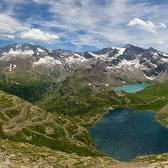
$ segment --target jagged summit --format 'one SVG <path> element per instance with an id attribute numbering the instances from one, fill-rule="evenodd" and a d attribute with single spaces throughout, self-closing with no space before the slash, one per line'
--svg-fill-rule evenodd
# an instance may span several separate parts
<path id="1" fill-rule="evenodd" d="M 158 79 L 161 74 L 163 76 L 164 71 L 167 75 L 168 65 L 168 54 L 158 51 L 151 47 L 149 49 L 145 49 L 129 44 L 127 44 L 122 47 L 107 47 L 97 51 L 91 52 L 76 52 L 62 49 L 58 49 L 51 51 L 43 47 L 30 44 L 14 44 L 0 48 L 0 64 L 2 69 L 6 71 L 19 70 L 23 70 L 34 69 L 38 68 L 39 71 L 45 68 L 55 71 L 55 67 L 57 70 L 64 71 L 70 73 L 76 70 L 83 70 L 94 69 L 98 74 L 98 68 L 102 76 L 110 76 L 114 78 L 119 75 L 123 80 L 123 78 L 130 79 L 151 80 Z"/>
<path id="2" fill-rule="evenodd" d="M 157 50 L 152 47 L 151 46 L 148 50 L 153 52 L 157 52 Z"/>

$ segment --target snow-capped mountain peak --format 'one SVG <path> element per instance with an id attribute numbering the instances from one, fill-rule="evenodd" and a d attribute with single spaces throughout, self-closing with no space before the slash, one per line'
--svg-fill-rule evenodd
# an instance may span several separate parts
<path id="1" fill-rule="evenodd" d="M 108 74 L 118 75 L 121 73 L 125 76 L 140 74 L 147 79 L 152 79 L 159 76 L 159 74 L 163 73 L 168 71 L 168 54 L 163 52 L 158 51 L 152 48 L 145 49 L 128 44 L 121 48 L 117 47 L 110 47 L 104 48 L 100 50 L 92 52 L 75 52 L 68 50 L 64 50 L 60 49 L 51 51 L 42 47 L 29 44 L 25 44 L 21 45 L 11 45 L 1 48 L 0 49 L 0 65 L 6 66 L 10 67 L 10 71 L 23 68 L 20 62 L 24 63 L 24 67 L 31 68 L 29 67 L 35 68 L 41 66 L 51 68 L 56 67 L 61 68 L 64 70 L 72 72 L 73 70 L 80 69 L 96 68 L 97 67 L 101 68 L 103 73 L 104 71 Z"/>

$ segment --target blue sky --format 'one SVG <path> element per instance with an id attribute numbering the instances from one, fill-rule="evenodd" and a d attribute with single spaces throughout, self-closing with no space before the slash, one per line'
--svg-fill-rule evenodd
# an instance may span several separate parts
<path id="1" fill-rule="evenodd" d="M 168 52 L 168 14 L 167 10 L 168 8 L 168 0 L 0 0 L 0 44 L 1 46 L 14 43 L 30 43 L 44 46 L 52 49 L 61 48 L 81 51 L 92 50 L 109 46 L 122 46 L 129 43 L 135 45 L 147 48 L 152 46 L 157 49 Z"/>

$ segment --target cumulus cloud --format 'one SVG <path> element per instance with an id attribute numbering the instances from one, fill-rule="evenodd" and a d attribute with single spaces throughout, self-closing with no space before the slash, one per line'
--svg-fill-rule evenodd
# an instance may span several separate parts
<path id="1" fill-rule="evenodd" d="M 157 31 L 157 29 L 161 28 L 165 28 L 163 29 L 167 28 L 166 24 L 163 23 L 155 24 L 151 21 L 148 20 L 146 21 L 143 20 L 138 18 L 135 18 L 129 22 L 128 25 L 130 27 L 136 27 L 140 29 L 154 33 L 158 32 Z"/>
<path id="2" fill-rule="evenodd" d="M 167 21 L 168 15 L 167 9 L 168 7 L 168 3 L 153 3 L 152 0 L 139 1 L 131 0 L 103 0 L 105 1 L 97 0 L 32 0 L 28 1 L 22 0 L 0 0 L 7 4 L 7 6 L 12 14 L 6 14 L 12 19 L 12 23 L 9 18 L 2 20 L 1 17 L 0 28 L 0 34 L 1 38 L 5 34 L 13 34 L 17 38 L 21 38 L 25 41 L 31 41 L 35 40 L 44 41 L 49 43 L 53 42 L 60 37 L 60 40 L 57 40 L 57 44 L 60 42 L 64 49 L 68 43 L 73 43 L 78 46 L 87 45 L 100 48 L 110 45 L 122 45 L 125 43 L 131 43 L 135 45 L 150 47 L 148 46 L 158 47 L 167 47 L 168 40 L 167 38 L 168 32 L 167 28 L 168 20 Z M 26 4 L 31 5 L 34 7 L 43 10 L 34 10 L 30 15 Z M 21 13 L 20 9 L 24 6 L 25 14 Z M 0 15 L 6 12 L 0 11 Z M 140 29 L 145 31 L 137 31 Z M 130 27 L 133 31 L 130 31 Z M 33 26 L 36 25 L 36 28 Z"/>
<path id="3" fill-rule="evenodd" d="M 30 29 L 27 31 L 21 33 L 21 38 L 25 39 L 38 40 L 51 43 L 51 42 L 55 42 L 54 41 L 59 39 L 59 38 L 57 34 L 49 33 L 42 31 L 39 29 L 33 28 L 31 29 Z"/>
<path id="4" fill-rule="evenodd" d="M 45 32 L 40 30 L 41 29 L 30 28 L 31 25 L 25 24 L 22 22 L 18 20 L 9 14 L 7 13 L 0 13 L 0 21 L 1 19 L 0 26 L 0 34 L 2 38 L 13 39 L 21 37 L 22 39 L 37 40 L 46 42 L 50 43 L 58 39 L 59 38 L 57 34 Z"/>
<path id="5" fill-rule="evenodd" d="M 39 5 L 43 4 L 48 6 L 48 10 L 54 19 L 48 20 L 50 21 L 38 20 L 40 24 L 44 25 L 53 29 L 61 29 L 63 32 L 59 35 L 64 38 L 70 42 L 75 41 L 76 44 L 81 45 L 89 45 L 97 47 L 104 47 L 107 45 L 120 45 L 126 43 L 132 43 L 136 45 L 146 44 L 150 46 L 151 39 L 152 39 L 157 35 L 156 40 L 160 39 L 160 33 L 163 32 L 158 29 L 166 29 L 166 17 L 168 17 L 166 5 L 159 5 L 155 4 L 153 5 L 146 3 L 139 2 L 133 3 L 134 0 L 112 0 L 104 1 L 99 4 L 99 1 L 87 0 L 84 1 L 80 0 L 79 1 L 73 0 L 61 0 L 57 1 L 53 0 L 32 0 Z M 126 24 L 131 22 L 132 16 L 138 19 L 138 23 L 131 27 L 137 27 L 138 29 L 145 30 L 137 33 L 137 29 L 133 29 L 136 31 L 131 31 Z M 149 17 L 149 21 L 145 21 L 143 18 Z M 156 20 L 157 24 L 151 21 Z M 163 15 L 165 17 L 159 17 Z M 136 40 L 140 38 L 142 40 Z M 136 38 L 134 37 L 136 33 Z M 150 32 L 152 33 L 145 33 Z"/>
<path id="6" fill-rule="evenodd" d="M 168 26 L 164 23 L 160 23 L 158 27 L 166 29 L 167 27 Z"/>
<path id="7" fill-rule="evenodd" d="M 145 21 L 141 19 L 137 18 L 135 18 L 129 22 L 128 25 L 130 27 L 134 27 L 134 26 L 139 28 L 140 29 L 148 31 L 154 33 L 156 33 L 156 27 L 153 22 L 149 21 Z"/>

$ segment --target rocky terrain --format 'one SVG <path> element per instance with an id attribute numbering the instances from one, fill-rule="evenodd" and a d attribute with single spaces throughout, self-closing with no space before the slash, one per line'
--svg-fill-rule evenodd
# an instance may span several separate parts
<path id="1" fill-rule="evenodd" d="M 1 48 L 0 49 L 0 70 L 1 74 L 5 74 L 9 72 L 16 71 L 32 71 L 40 73 L 44 73 L 50 75 L 54 73 L 57 75 L 57 81 L 62 81 L 67 75 L 77 71 L 85 74 L 88 79 L 92 82 L 101 82 L 105 84 L 109 84 L 117 82 L 120 83 L 130 81 L 152 81 L 154 80 L 159 81 L 163 81 L 167 80 L 168 76 L 167 72 L 168 62 L 168 54 L 156 50 L 152 48 L 146 49 L 141 48 L 128 44 L 121 48 L 113 47 L 105 48 L 98 51 L 92 52 L 83 52 L 83 53 L 66 50 L 57 49 L 52 51 L 39 46 L 27 44 L 22 45 L 11 45 Z"/>
<path id="2" fill-rule="evenodd" d="M 85 115 L 79 114 L 71 116 L 58 114 L 57 112 L 53 113 L 49 113 L 30 103 L 15 96 L 6 93 L 0 90 L 0 119 L 1 125 L 0 156 L 0 163 L 1 167 L 10 167 L 14 168 L 27 167 L 42 168 L 40 167 L 77 168 L 83 167 L 90 168 L 103 168 L 142 168 L 167 167 L 168 154 L 152 155 L 139 157 L 129 163 L 124 163 L 112 160 L 111 158 L 106 157 L 97 151 L 96 151 L 95 147 L 87 134 L 86 128 L 89 123 L 93 123 L 104 113 L 103 108 L 108 106 L 117 107 L 128 106 L 133 108 L 142 107 L 148 109 L 150 104 L 150 109 L 155 108 L 152 103 L 156 104 L 162 100 L 161 106 L 165 105 L 163 108 L 157 107 L 160 111 L 158 114 L 158 118 L 162 124 L 167 120 L 167 114 L 165 110 L 167 106 L 167 93 L 163 90 L 167 90 L 167 83 L 163 84 L 157 84 L 142 91 L 134 95 L 120 92 L 107 91 L 103 91 L 95 95 L 90 100 L 98 99 L 95 101 L 101 106 L 96 108 L 96 111 L 90 111 Z M 154 89 L 151 87 L 155 87 L 156 92 L 150 92 Z M 97 102 L 99 98 L 101 98 L 101 102 Z M 160 95 L 160 98 L 156 97 Z"/>
<path id="3" fill-rule="evenodd" d="M 168 158 L 167 154 L 163 155 L 149 156 L 139 158 L 136 160 L 130 163 L 124 163 L 116 161 L 113 160 L 107 157 L 81 157 L 74 153 L 75 154 L 68 154 L 64 152 L 52 150 L 45 147 L 39 147 L 35 146 L 25 143 L 18 143 L 7 140 L 1 140 L 0 143 L 0 167 L 3 168 L 58 168 L 167 168 L 168 164 L 167 160 Z"/>
<path id="4" fill-rule="evenodd" d="M 68 154 L 64 152 L 52 150 L 45 147 L 39 147 L 35 146 L 25 143 L 17 143 L 6 140 L 1 140 L 0 143 L 0 167 L 3 168 L 9 168 L 7 167 L 14 168 L 73 168 L 71 167 L 78 168 L 96 168 L 97 166 L 101 168 L 102 167 L 109 165 L 114 165 L 118 162 L 116 161 L 112 161 L 110 158 L 104 157 L 82 157 L 74 153 L 72 154 Z"/>

